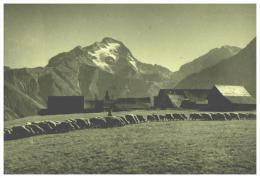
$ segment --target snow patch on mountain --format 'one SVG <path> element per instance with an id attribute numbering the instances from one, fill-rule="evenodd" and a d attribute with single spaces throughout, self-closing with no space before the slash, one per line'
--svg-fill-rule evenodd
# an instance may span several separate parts
<path id="1" fill-rule="evenodd" d="M 130 55 L 130 59 L 129 62 L 132 66 L 132 68 L 136 71 L 138 71 L 138 68 L 136 64 L 136 62 Z"/>
<path id="2" fill-rule="evenodd" d="M 111 43 L 106 43 L 108 44 L 102 43 L 96 43 L 97 47 L 97 50 L 93 51 L 94 52 L 90 51 L 87 53 L 92 56 L 93 60 L 94 59 L 106 60 L 107 57 L 111 57 L 114 61 L 118 60 L 118 56 L 117 53 L 118 49 L 120 46 L 121 45 L 117 43 L 113 43 L 113 42 Z"/>
<path id="3" fill-rule="evenodd" d="M 108 64 L 100 59 L 96 59 L 92 61 L 94 62 L 93 63 L 98 67 L 105 71 L 109 72 L 110 73 L 114 73 L 109 64 Z"/>

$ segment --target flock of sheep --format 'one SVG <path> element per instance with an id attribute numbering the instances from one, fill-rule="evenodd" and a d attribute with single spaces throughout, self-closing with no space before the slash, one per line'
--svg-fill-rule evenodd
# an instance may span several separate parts
<path id="1" fill-rule="evenodd" d="M 104 128 L 117 127 L 126 125 L 131 124 L 136 124 L 145 122 L 162 121 L 167 121 L 190 120 L 208 120 L 206 121 L 215 120 L 219 121 L 230 120 L 235 120 L 256 119 L 256 114 L 250 113 L 200 113 L 202 114 L 196 113 L 192 113 L 188 115 L 175 113 L 173 114 L 167 114 L 163 115 L 153 114 L 147 115 L 147 117 L 140 115 L 136 115 L 130 114 L 123 116 L 109 116 L 105 117 L 83 118 L 71 119 L 63 121 L 49 121 L 27 122 L 26 125 L 19 126 L 15 126 L 11 128 L 4 128 L 4 140 L 10 140 L 38 135 L 45 134 L 50 134 L 68 132 L 74 130 L 90 128 Z"/>

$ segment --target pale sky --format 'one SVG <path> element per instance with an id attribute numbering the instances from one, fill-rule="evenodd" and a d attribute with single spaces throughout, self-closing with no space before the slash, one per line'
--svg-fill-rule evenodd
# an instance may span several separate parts
<path id="1" fill-rule="evenodd" d="M 105 37 L 111 37 L 123 42 L 137 59 L 145 63 L 158 64 L 167 67 L 173 71 L 178 70 L 181 65 L 190 61 L 214 48 L 224 45 L 231 45 L 241 47 L 245 47 L 256 35 L 256 6 L 243 4 L 239 5 L 213 5 L 188 5 L 175 4 L 167 5 L 103 5 L 27 5 L 5 5 L 4 10 L 4 64 L 13 68 L 45 66 L 50 58 L 59 53 L 68 51 L 77 46 L 87 46 L 97 41 L 101 41 Z"/>

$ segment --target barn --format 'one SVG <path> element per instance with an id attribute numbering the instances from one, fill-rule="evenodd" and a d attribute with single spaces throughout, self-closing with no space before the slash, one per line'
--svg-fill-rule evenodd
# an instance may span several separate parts
<path id="1" fill-rule="evenodd" d="M 48 114 L 61 114 L 78 113 L 83 113 L 84 111 L 84 96 L 49 96 L 48 99 Z"/>
<path id="2" fill-rule="evenodd" d="M 213 110 L 247 110 L 256 109 L 256 101 L 245 88 L 246 87 L 241 86 L 227 85 L 214 85 L 210 92 L 208 96 L 208 104 L 210 109 Z"/>
<path id="3" fill-rule="evenodd" d="M 119 98 L 114 101 L 114 103 L 113 110 L 118 111 L 128 110 L 143 109 L 151 109 L 152 107 L 152 102 L 150 97 L 142 97 L 138 98 Z"/>
<path id="4" fill-rule="evenodd" d="M 179 107 L 188 108 L 195 108 L 202 107 L 206 105 L 207 105 L 207 97 L 209 93 L 210 90 L 208 89 L 162 89 L 159 91 L 158 98 L 158 106 L 163 109 L 168 108 L 181 108 Z"/>

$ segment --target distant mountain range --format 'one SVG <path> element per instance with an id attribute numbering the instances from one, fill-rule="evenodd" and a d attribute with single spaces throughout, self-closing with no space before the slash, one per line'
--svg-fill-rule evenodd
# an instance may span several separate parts
<path id="1" fill-rule="evenodd" d="M 216 64 L 210 67 L 208 67 L 197 73 L 191 74 L 177 84 L 176 88 L 211 88 L 215 84 L 238 85 L 242 85 L 254 96 L 256 96 L 256 38 L 254 38 L 245 48 L 235 55 L 223 60 Z"/>
<path id="2" fill-rule="evenodd" d="M 240 50 L 238 47 L 225 46 L 211 50 L 206 54 L 182 66 L 179 71 L 173 72 L 162 66 L 143 63 L 136 59 L 127 47 L 121 42 L 111 38 L 104 38 L 101 42 L 97 42 L 89 46 L 83 47 L 76 47 L 70 51 L 61 53 L 51 58 L 45 67 L 13 69 L 5 65 L 4 71 L 4 119 L 8 120 L 37 114 L 39 109 L 46 107 L 47 97 L 53 95 L 83 95 L 87 99 L 93 99 L 97 96 L 100 100 L 103 98 L 107 89 L 113 98 L 124 97 L 132 97 L 155 96 L 161 88 L 171 88 L 177 85 L 179 87 L 191 87 L 186 84 L 190 83 L 189 78 L 209 68 L 233 58 L 231 56 L 236 56 L 247 49 Z M 246 60 L 241 67 L 247 69 L 253 74 L 254 71 L 250 71 L 252 66 L 244 64 Z M 255 59 L 255 54 L 250 54 L 256 51 L 250 50 L 247 55 Z M 238 74 L 235 78 L 230 78 L 230 83 L 240 78 Z M 236 70 L 235 66 L 230 65 L 232 73 Z M 229 74 L 219 73 L 223 76 Z M 205 86 L 209 88 L 210 84 Z M 245 84 L 241 80 L 241 84 Z"/>
<path id="3" fill-rule="evenodd" d="M 212 66 L 227 58 L 228 58 L 238 53 L 238 52 L 242 49 L 234 46 L 230 46 L 226 45 L 219 48 L 215 48 L 211 50 L 207 53 L 193 60 L 192 61 L 181 66 L 180 69 L 172 74 L 172 80 L 170 84 L 170 86 L 175 85 L 182 80 L 191 74 L 199 72 L 202 70 Z"/>

